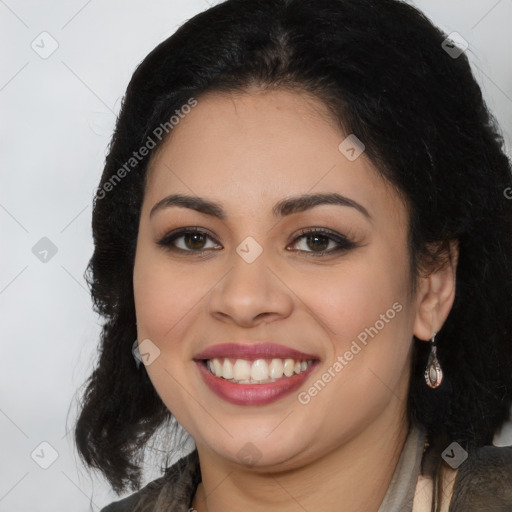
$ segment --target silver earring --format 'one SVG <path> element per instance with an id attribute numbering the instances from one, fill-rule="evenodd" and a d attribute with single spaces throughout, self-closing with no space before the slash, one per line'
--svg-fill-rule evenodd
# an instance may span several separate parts
<path id="1" fill-rule="evenodd" d="M 431 350 L 428 359 L 426 369 L 424 374 L 426 383 L 429 387 L 433 388 L 437 388 L 442 382 L 443 374 L 440 364 L 437 358 L 437 348 L 435 344 L 435 337 L 437 333 L 434 333 L 431 339 Z"/>

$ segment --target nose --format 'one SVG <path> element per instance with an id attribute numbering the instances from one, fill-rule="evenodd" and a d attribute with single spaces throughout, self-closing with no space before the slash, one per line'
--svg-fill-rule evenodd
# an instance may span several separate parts
<path id="1" fill-rule="evenodd" d="M 219 320 L 236 324 L 243 327 L 250 327 L 288 317 L 293 309 L 293 293 L 286 285 L 279 274 L 271 268 L 264 252 L 253 262 L 249 263 L 234 252 L 232 259 L 232 265 L 224 277 L 211 291 L 209 295 L 209 313 Z"/>

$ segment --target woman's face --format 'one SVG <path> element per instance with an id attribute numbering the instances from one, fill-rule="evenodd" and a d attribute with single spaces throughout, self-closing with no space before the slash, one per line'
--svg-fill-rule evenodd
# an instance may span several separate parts
<path id="1" fill-rule="evenodd" d="M 141 215 L 133 280 L 139 344 L 146 355 L 146 369 L 159 396 L 201 449 L 233 462 L 293 468 L 328 453 L 369 430 L 386 435 L 405 422 L 410 356 L 417 306 L 408 296 L 410 283 L 406 209 L 396 194 L 378 175 L 363 152 L 349 140 L 339 147 L 348 134 L 341 134 L 319 101 L 305 94 L 280 90 L 239 95 L 207 94 L 173 128 L 171 136 L 151 164 Z M 195 361 L 201 352 L 221 344 L 236 344 L 240 351 L 220 347 L 214 369 L 244 379 L 263 379 L 274 374 L 274 383 L 235 383 L 209 373 L 204 361 Z M 166 197 L 178 194 L 218 205 L 200 212 L 189 204 L 159 203 Z M 243 352 L 259 348 L 261 343 L 279 344 L 278 351 Z M 187 229 L 200 232 L 167 237 L 168 246 L 158 244 L 166 235 Z M 324 194 L 331 202 L 307 200 Z M 314 358 L 314 363 L 302 373 L 307 364 L 295 364 Z"/>

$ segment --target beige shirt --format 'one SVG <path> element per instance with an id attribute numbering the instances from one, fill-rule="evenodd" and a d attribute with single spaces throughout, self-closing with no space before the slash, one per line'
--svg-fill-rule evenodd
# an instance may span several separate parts
<path id="1" fill-rule="evenodd" d="M 410 430 L 392 478 L 390 485 L 378 512 L 388 512 L 393 511 L 408 512 L 412 512 L 415 493 L 416 483 L 420 472 L 420 468 L 426 439 L 426 434 L 423 428 L 413 426 Z"/>

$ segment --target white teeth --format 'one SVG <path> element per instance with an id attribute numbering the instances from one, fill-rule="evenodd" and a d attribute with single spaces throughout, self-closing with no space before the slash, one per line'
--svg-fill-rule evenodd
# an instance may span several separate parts
<path id="1" fill-rule="evenodd" d="M 282 378 L 283 374 L 283 364 L 282 360 L 278 359 L 273 359 L 270 364 L 269 369 L 270 377 L 274 379 Z"/>
<path id="2" fill-rule="evenodd" d="M 288 377 L 292 376 L 294 372 L 295 363 L 293 359 L 286 359 L 284 362 L 284 374 L 287 378 Z"/>
<path id="3" fill-rule="evenodd" d="M 222 369 L 222 374 L 218 373 L 217 375 L 221 375 L 225 378 L 228 379 L 232 379 L 233 377 L 233 365 L 229 359 L 225 357 Z"/>
<path id="4" fill-rule="evenodd" d="M 314 360 L 302 361 L 296 361 L 293 359 L 281 359 L 275 358 L 271 360 L 259 359 L 252 361 L 241 359 L 237 359 L 233 364 L 229 358 L 214 358 L 206 361 L 207 368 L 210 372 L 218 377 L 242 384 L 269 383 L 284 377 L 289 377 L 302 372 L 309 368 Z"/>
<path id="5" fill-rule="evenodd" d="M 219 360 L 220 359 L 215 358 L 214 360 L 213 358 L 213 363 L 214 373 L 216 374 L 220 374 L 222 371 L 222 365 Z"/>
<path id="6" fill-rule="evenodd" d="M 251 375 L 251 364 L 246 360 L 241 359 L 237 359 L 234 365 L 233 370 L 233 378 L 236 380 L 245 380 L 250 379 Z M 215 373 L 216 376 L 223 376 L 219 373 Z M 215 361 L 216 357 L 214 360 Z"/>
<path id="7" fill-rule="evenodd" d="M 268 365 L 264 359 L 258 359 L 253 362 L 251 369 L 251 377 L 253 380 L 260 381 L 265 380 L 269 378 L 269 369 Z"/>

